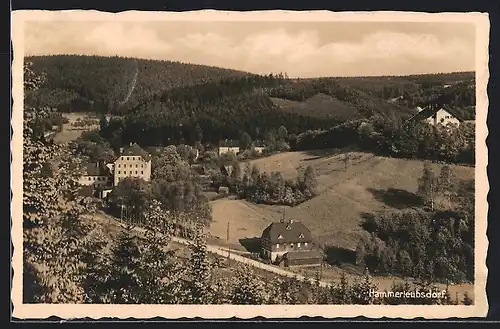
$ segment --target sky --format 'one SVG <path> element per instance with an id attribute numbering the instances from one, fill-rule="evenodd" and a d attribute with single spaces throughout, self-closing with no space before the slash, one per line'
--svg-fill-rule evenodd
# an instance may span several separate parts
<path id="1" fill-rule="evenodd" d="M 404 75 L 411 74 L 440 73 L 475 70 L 475 26 L 470 23 L 430 22 L 303 22 L 193 21 L 84 21 L 32 21 L 25 24 L 25 55 L 77 54 L 88 55 L 119 56 L 176 61 L 235 69 L 259 74 L 286 73 L 292 77 Z"/>

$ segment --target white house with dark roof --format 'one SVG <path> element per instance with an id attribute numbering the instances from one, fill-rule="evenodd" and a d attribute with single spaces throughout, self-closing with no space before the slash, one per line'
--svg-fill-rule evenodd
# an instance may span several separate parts
<path id="1" fill-rule="evenodd" d="M 239 145 L 239 141 L 235 140 L 231 140 L 225 139 L 227 140 L 223 140 L 219 141 L 218 152 L 219 157 L 220 155 L 232 152 L 236 155 L 239 153 L 240 149 Z"/>
<path id="2" fill-rule="evenodd" d="M 108 167 L 102 163 L 89 163 L 85 168 L 83 173 L 79 180 L 79 184 L 83 186 L 92 186 L 96 187 L 101 186 L 107 186 L 111 184 L 111 180 L 112 176 L 110 171 Z"/>
<path id="3" fill-rule="evenodd" d="M 312 265 L 320 263 L 322 259 L 322 255 L 314 247 L 311 233 L 307 227 L 301 222 L 291 220 L 289 221 L 281 220 L 283 221 L 271 223 L 263 232 L 261 238 L 261 256 L 274 262 L 278 259 L 284 258 L 286 266 L 301 265 Z"/>
<path id="4" fill-rule="evenodd" d="M 120 154 L 114 162 L 113 167 L 113 184 L 116 186 L 123 179 L 127 177 L 134 177 L 141 178 L 147 182 L 151 179 L 151 155 L 145 151 L 137 143 L 130 143 L 130 145 L 120 150 Z"/>
<path id="5" fill-rule="evenodd" d="M 417 107 L 418 113 L 409 119 L 409 121 L 425 121 L 434 126 L 442 125 L 443 126 L 448 126 L 453 125 L 458 127 L 463 120 L 460 117 L 453 109 L 435 106 L 430 106 L 423 108 Z"/>

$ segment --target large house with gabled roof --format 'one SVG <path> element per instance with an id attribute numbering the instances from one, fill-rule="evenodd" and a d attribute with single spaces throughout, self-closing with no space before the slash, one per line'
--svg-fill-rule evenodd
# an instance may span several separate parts
<path id="1" fill-rule="evenodd" d="M 310 230 L 301 222 L 291 220 L 285 221 L 284 219 L 279 222 L 275 222 L 269 225 L 263 232 L 261 238 L 261 256 L 273 262 L 284 260 L 285 266 L 308 265 L 316 265 L 321 263 L 323 258 L 320 252 L 316 250 L 313 244 L 313 239 Z"/>
<path id="2" fill-rule="evenodd" d="M 113 185 L 116 186 L 123 179 L 127 177 L 134 177 L 141 178 L 146 181 L 151 180 L 151 155 L 135 143 L 130 143 L 130 145 L 121 149 L 119 155 L 111 166 L 113 169 Z"/>

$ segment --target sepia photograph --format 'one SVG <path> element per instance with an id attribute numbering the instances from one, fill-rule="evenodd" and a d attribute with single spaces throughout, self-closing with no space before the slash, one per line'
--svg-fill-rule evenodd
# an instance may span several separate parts
<path id="1" fill-rule="evenodd" d="M 19 318 L 150 317 L 253 318 L 294 318 L 299 316 L 429 318 L 485 316 L 487 309 L 486 291 L 487 151 L 488 15 L 480 13 L 326 12 L 259 11 L 243 13 L 208 10 L 177 13 L 161 12 L 27 11 L 12 12 L 13 75 L 11 212 L 14 274 L 12 288 L 13 315 Z"/>

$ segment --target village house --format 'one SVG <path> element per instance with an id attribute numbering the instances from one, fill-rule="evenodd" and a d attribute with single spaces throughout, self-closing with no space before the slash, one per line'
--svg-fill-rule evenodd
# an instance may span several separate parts
<path id="1" fill-rule="evenodd" d="M 311 233 L 307 227 L 301 222 L 290 220 L 288 221 L 282 220 L 279 222 L 275 222 L 269 225 L 263 232 L 261 238 L 261 256 L 269 260 L 274 263 L 283 260 L 286 266 L 298 266 L 317 265 L 321 263 L 323 258 L 320 252 L 314 247 Z"/>
<path id="2" fill-rule="evenodd" d="M 232 152 L 236 155 L 238 154 L 240 150 L 239 145 L 239 141 L 235 140 L 230 140 L 226 139 L 226 140 L 219 141 L 218 153 L 219 157 L 220 155 Z"/>
<path id="3" fill-rule="evenodd" d="M 409 121 L 425 121 L 434 126 L 442 125 L 443 126 L 454 125 L 458 127 L 463 120 L 451 109 L 434 106 L 429 106 L 425 108 L 416 107 L 419 112 L 409 119 Z"/>
<path id="4" fill-rule="evenodd" d="M 101 186 L 106 186 L 111 184 L 111 180 L 112 176 L 110 171 L 108 167 L 102 163 L 90 163 L 86 165 L 86 166 L 82 175 L 79 180 L 79 184 L 83 186 L 92 186 L 96 187 Z"/>
<path id="5" fill-rule="evenodd" d="M 116 186 L 123 179 L 127 177 L 134 177 L 141 178 L 146 181 L 149 181 L 151 177 L 151 158 L 150 154 L 143 150 L 140 146 L 135 143 L 130 143 L 130 145 L 120 150 L 120 154 L 114 162 L 112 166 L 114 172 L 113 177 L 113 185 Z"/>
<path id="6" fill-rule="evenodd" d="M 258 141 L 254 142 L 252 146 L 253 150 L 255 150 L 258 154 L 262 154 L 264 151 L 265 147 L 264 143 L 260 142 L 261 141 L 257 142 Z"/>

